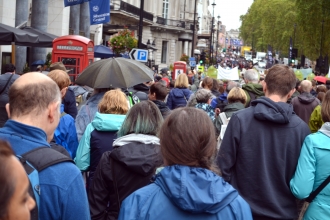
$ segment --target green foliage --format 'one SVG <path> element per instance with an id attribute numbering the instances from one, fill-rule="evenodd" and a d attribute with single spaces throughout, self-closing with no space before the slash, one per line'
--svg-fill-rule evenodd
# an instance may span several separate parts
<path id="1" fill-rule="evenodd" d="M 279 51 L 281 55 L 288 57 L 290 37 L 294 40 L 294 47 L 299 49 L 299 57 L 302 53 L 314 61 L 320 54 L 321 33 L 322 25 L 322 21 L 324 21 L 324 28 L 323 39 L 322 56 L 330 53 L 330 32 L 326 30 L 330 29 L 330 1 L 328 0 L 255 0 L 245 15 L 241 15 L 240 18 L 242 24 L 240 28 L 240 35 L 246 45 L 253 45 L 255 51 L 266 51 L 268 43 L 272 46 L 275 51 Z M 296 32 L 295 29 L 295 23 L 296 25 Z"/>
<path id="2" fill-rule="evenodd" d="M 52 58 L 52 54 L 50 51 L 46 56 L 46 60 L 45 65 L 48 67 L 50 67 Z"/>
<path id="3" fill-rule="evenodd" d="M 23 73 L 27 73 L 30 72 L 30 67 L 29 69 L 28 63 L 26 63 L 23 69 Z"/>
<path id="4" fill-rule="evenodd" d="M 122 31 L 121 31 L 109 40 L 109 44 L 113 51 L 117 54 L 123 53 L 125 52 L 129 52 L 132 48 L 136 48 L 137 46 L 137 39 L 132 36 L 132 32 L 126 29 Z"/>
<path id="5" fill-rule="evenodd" d="M 184 62 L 188 63 L 189 59 L 189 56 L 184 53 L 183 53 L 180 58 L 180 61 L 184 61 Z"/>

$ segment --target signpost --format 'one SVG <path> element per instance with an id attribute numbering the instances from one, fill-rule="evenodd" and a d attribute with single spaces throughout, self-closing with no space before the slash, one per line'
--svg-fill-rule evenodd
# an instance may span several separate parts
<path id="1" fill-rule="evenodd" d="M 196 62 L 195 57 L 190 57 L 189 60 L 190 62 L 189 63 L 190 67 L 196 67 Z"/>
<path id="2" fill-rule="evenodd" d="M 139 49 L 135 48 L 133 48 L 129 54 L 130 58 L 137 61 L 143 62 L 147 62 L 148 60 L 148 50 Z"/>

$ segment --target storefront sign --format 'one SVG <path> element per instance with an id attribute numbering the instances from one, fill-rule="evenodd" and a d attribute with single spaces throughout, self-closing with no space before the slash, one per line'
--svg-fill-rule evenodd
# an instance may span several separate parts
<path id="1" fill-rule="evenodd" d="M 83 47 L 79 46 L 71 46 L 57 45 L 57 50 L 63 50 L 78 51 L 83 51 Z"/>

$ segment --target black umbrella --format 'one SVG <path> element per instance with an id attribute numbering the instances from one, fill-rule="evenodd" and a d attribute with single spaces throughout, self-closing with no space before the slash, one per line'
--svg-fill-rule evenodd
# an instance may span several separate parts
<path id="1" fill-rule="evenodd" d="M 22 27 L 21 29 L 31 34 L 37 35 L 39 38 L 39 39 L 38 43 L 30 43 L 24 46 L 46 47 L 52 47 L 53 45 L 53 40 L 58 37 L 58 36 L 42 31 L 31 27 L 25 26 L 27 27 Z"/>
<path id="2" fill-rule="evenodd" d="M 16 45 L 25 46 L 30 43 L 38 43 L 39 37 L 36 35 L 7 25 L 3 24 L 0 23 L 0 45 L 10 45 L 14 42 Z"/>
<path id="3" fill-rule="evenodd" d="M 79 85 L 86 85 L 93 88 L 108 88 L 112 87 L 119 88 L 129 88 L 135 85 L 153 80 L 153 71 L 143 63 L 134 60 L 122 58 L 110 58 L 108 59 L 101 60 L 93 63 L 84 70 L 77 79 L 75 83 Z"/>

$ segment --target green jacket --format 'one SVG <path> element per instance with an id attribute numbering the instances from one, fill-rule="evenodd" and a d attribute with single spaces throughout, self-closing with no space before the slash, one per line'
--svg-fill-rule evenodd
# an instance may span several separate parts
<path id="1" fill-rule="evenodd" d="M 290 182 L 290 187 L 291 191 L 296 198 L 301 199 L 307 198 L 313 190 L 314 191 L 330 174 L 330 159 L 329 161 L 330 153 L 330 123 L 326 122 L 318 132 L 307 136 L 303 144 L 295 173 Z M 328 184 L 316 197 L 310 204 L 304 216 L 303 220 L 316 219 L 329 219 L 330 213 L 330 184 Z"/>
<path id="2" fill-rule="evenodd" d="M 322 119 L 321 112 L 321 105 L 319 105 L 315 107 L 310 117 L 309 123 L 309 127 L 312 133 L 314 133 L 318 131 L 324 123 Z"/>
<path id="3" fill-rule="evenodd" d="M 264 96 L 263 87 L 263 86 L 259 84 L 250 83 L 242 85 L 242 88 L 245 92 L 247 97 L 247 101 L 246 102 L 245 107 L 249 107 L 250 106 L 250 102 L 262 96 Z M 255 97 L 254 99 L 253 97 L 251 101 L 250 93 L 252 93 Z"/>
<path id="4" fill-rule="evenodd" d="M 227 119 L 231 117 L 233 114 L 234 113 L 242 109 L 244 109 L 244 104 L 243 104 L 239 102 L 234 102 L 236 103 L 231 103 L 224 107 L 224 111 L 223 111 L 226 115 Z M 220 134 L 221 130 L 221 125 L 223 124 L 220 118 L 220 116 L 219 116 L 215 118 L 213 122 L 216 129 L 217 137 Z"/>

